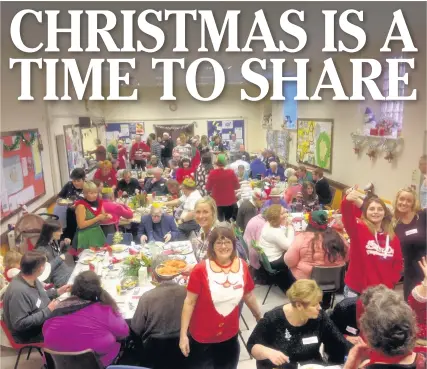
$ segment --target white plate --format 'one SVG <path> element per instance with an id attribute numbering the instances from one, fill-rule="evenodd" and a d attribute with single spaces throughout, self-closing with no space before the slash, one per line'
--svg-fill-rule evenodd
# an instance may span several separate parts
<path id="1" fill-rule="evenodd" d="M 327 367 L 322 365 L 316 364 L 305 364 L 307 365 L 300 366 L 299 369 L 323 369 Z"/>

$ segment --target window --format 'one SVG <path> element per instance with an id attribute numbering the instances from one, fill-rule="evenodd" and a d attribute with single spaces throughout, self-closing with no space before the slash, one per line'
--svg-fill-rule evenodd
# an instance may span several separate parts
<path id="1" fill-rule="evenodd" d="M 398 125 L 397 129 L 402 129 L 403 123 L 403 117 L 404 101 L 382 101 L 380 106 L 381 108 L 381 115 L 378 120 L 385 118 L 389 118 L 395 121 Z M 388 97 L 389 95 L 389 72 L 388 63 L 385 62 L 383 68 L 383 85 L 382 92 L 383 96 Z M 403 81 L 399 81 L 399 96 L 404 96 L 405 92 L 405 85 Z M 402 63 L 399 67 L 399 77 L 403 76 L 405 73 L 405 64 Z M 403 58 L 402 54 L 399 58 Z"/>
<path id="2" fill-rule="evenodd" d="M 294 100 L 297 94 L 297 81 L 286 81 L 283 86 L 285 99 L 283 102 L 283 121 L 286 122 L 286 128 L 291 129 L 297 129 L 297 107 L 298 101 Z"/>

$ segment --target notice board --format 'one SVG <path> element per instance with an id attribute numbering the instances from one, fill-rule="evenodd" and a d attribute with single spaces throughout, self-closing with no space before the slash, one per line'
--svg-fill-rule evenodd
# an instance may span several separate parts
<path id="1" fill-rule="evenodd" d="M 1 223 L 18 212 L 20 205 L 28 205 L 37 200 L 46 193 L 41 154 L 39 143 L 39 135 L 38 130 L 27 130 L 25 131 L 2 132 L 0 140 L 0 166 L 2 171 L 1 180 L 0 200 L 1 208 Z"/>
<path id="2" fill-rule="evenodd" d="M 227 151 L 229 149 L 229 143 L 231 140 L 231 134 L 236 134 L 236 141 L 241 144 L 245 144 L 245 127 L 244 120 L 212 120 L 208 122 L 208 137 L 210 141 L 214 136 L 218 135 L 222 138 L 222 142 Z"/>
<path id="3" fill-rule="evenodd" d="M 106 143 L 107 147 L 112 140 L 116 141 L 121 140 L 127 145 L 131 144 L 132 139 L 137 135 L 141 135 L 142 140 L 146 140 L 146 138 L 144 122 L 108 122 L 106 126 L 105 134 L 106 138 Z"/>

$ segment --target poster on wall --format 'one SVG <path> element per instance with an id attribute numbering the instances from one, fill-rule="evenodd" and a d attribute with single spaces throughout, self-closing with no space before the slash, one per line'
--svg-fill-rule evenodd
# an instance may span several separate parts
<path id="1" fill-rule="evenodd" d="M 208 138 L 211 142 L 214 136 L 219 135 L 222 139 L 223 144 L 228 151 L 229 148 L 229 142 L 231 139 L 231 135 L 232 133 L 236 134 L 236 141 L 241 144 L 245 144 L 245 129 L 244 120 L 212 120 L 208 122 Z"/>
<path id="2" fill-rule="evenodd" d="M 133 138 L 137 135 L 141 135 L 143 140 L 146 140 L 146 138 L 144 126 L 144 122 L 113 122 L 111 123 L 107 123 L 105 130 L 106 145 L 108 146 L 114 139 L 116 141 L 121 140 L 127 145 L 130 145 Z"/>
<path id="3" fill-rule="evenodd" d="M 31 131 L 9 132 L 2 132 L 0 141 L 1 149 L 1 161 L 0 159 L 1 174 L 0 205 L 2 222 L 18 212 L 21 205 L 28 205 L 45 194 L 45 186 L 38 137 L 38 130 L 29 130 Z"/>
<path id="4" fill-rule="evenodd" d="M 306 164 L 315 167 L 321 168 L 328 172 L 332 172 L 332 159 L 333 137 L 333 119 L 307 119 L 299 118 L 297 122 L 297 163 Z"/>
<path id="5" fill-rule="evenodd" d="M 266 136 L 267 148 L 275 152 L 278 157 L 286 163 L 290 162 L 289 161 L 289 147 L 290 137 L 288 131 L 278 130 L 267 130 Z"/>
<path id="6" fill-rule="evenodd" d="M 69 173 L 75 168 L 82 167 L 82 163 L 86 163 L 83 153 L 83 147 L 81 137 L 81 130 L 79 126 L 64 126 L 64 130 L 65 144 L 67 153 L 67 157 Z"/>

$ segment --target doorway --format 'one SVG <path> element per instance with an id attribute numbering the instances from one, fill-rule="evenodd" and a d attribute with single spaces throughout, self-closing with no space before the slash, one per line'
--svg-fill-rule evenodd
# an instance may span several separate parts
<path id="1" fill-rule="evenodd" d="M 158 124 L 160 125 L 154 125 L 155 133 L 157 137 L 162 137 L 163 133 L 168 133 L 171 137 L 173 142 L 176 142 L 177 138 L 182 134 L 184 134 L 189 138 L 193 136 L 194 136 L 194 123 L 190 124 L 166 125 Z"/>

